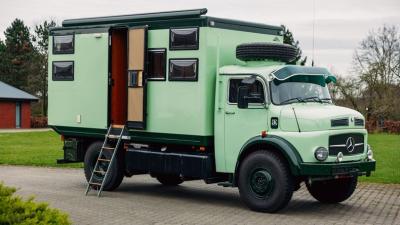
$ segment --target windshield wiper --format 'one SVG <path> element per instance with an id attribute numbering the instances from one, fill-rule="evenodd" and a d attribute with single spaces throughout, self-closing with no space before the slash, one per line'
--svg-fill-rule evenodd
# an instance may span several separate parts
<path id="1" fill-rule="evenodd" d="M 310 99 L 315 101 L 316 102 L 322 103 L 322 99 L 321 99 L 317 96 L 311 96 L 313 97 L 309 97 L 302 99 L 305 101 L 306 100 L 310 100 Z"/>
<path id="2" fill-rule="evenodd" d="M 297 97 L 293 97 L 295 98 L 291 98 L 284 101 L 279 104 L 283 104 L 286 103 L 290 101 L 297 100 L 299 102 L 305 102 L 304 99 Z"/>
<path id="3" fill-rule="evenodd" d="M 307 100 L 311 99 L 315 101 L 316 102 L 323 103 L 324 99 L 325 101 L 329 101 L 332 99 L 330 98 L 321 98 L 317 96 L 311 96 L 313 97 L 308 97 L 303 99 L 303 100 Z"/>
<path id="4" fill-rule="evenodd" d="M 321 100 L 331 101 L 333 99 L 329 98 L 322 98 Z"/>

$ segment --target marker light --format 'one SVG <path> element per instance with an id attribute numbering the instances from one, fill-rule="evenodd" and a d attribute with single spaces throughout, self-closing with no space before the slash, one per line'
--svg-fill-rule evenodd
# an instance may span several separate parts
<path id="1" fill-rule="evenodd" d="M 327 149 L 323 147 L 319 147 L 315 150 L 314 154 L 315 158 L 319 161 L 323 161 L 327 159 L 329 154 L 329 153 L 328 149 Z"/>
<path id="2" fill-rule="evenodd" d="M 261 137 L 263 138 L 267 136 L 267 132 L 268 131 L 264 130 L 262 131 L 261 132 Z"/>
<path id="3" fill-rule="evenodd" d="M 337 162 L 341 162 L 343 159 L 343 153 L 341 152 L 340 151 L 337 155 Z"/>
<path id="4" fill-rule="evenodd" d="M 373 158 L 373 152 L 371 147 L 369 146 L 371 145 L 367 145 L 367 158 L 368 160 L 372 160 Z"/>

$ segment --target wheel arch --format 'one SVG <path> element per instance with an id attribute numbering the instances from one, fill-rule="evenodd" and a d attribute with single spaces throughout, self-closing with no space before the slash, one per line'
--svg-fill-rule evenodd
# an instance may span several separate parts
<path id="1" fill-rule="evenodd" d="M 261 149 L 265 149 L 269 151 L 273 151 L 282 157 L 288 164 L 291 173 L 295 176 L 300 175 L 300 165 L 302 161 L 301 157 L 298 153 L 295 147 L 286 140 L 280 137 L 274 135 L 270 135 L 266 137 L 256 136 L 250 139 L 244 144 L 239 153 L 234 173 L 233 180 L 233 185 L 236 186 L 237 181 L 237 177 L 239 173 L 239 169 L 242 162 L 245 158 L 253 152 Z"/>

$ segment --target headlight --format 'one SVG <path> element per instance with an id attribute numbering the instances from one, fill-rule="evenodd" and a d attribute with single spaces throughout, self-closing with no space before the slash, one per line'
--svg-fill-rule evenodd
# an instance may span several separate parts
<path id="1" fill-rule="evenodd" d="M 314 155 L 315 157 L 318 161 L 322 161 L 326 160 L 329 154 L 329 153 L 328 149 L 327 149 L 323 147 L 319 147 L 315 150 Z"/>
<path id="2" fill-rule="evenodd" d="M 369 146 L 371 145 L 367 145 L 367 158 L 368 160 L 372 160 L 373 158 L 373 152 L 371 147 Z"/>

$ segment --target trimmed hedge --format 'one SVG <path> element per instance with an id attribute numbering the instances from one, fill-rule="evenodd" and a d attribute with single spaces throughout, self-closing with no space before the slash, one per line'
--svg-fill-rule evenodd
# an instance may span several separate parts
<path id="1" fill-rule="evenodd" d="M 71 224 L 68 218 L 68 214 L 63 213 L 56 209 L 52 209 L 48 207 L 48 204 L 44 203 L 39 203 L 33 202 L 34 198 L 32 197 L 25 201 L 20 197 L 14 195 L 16 189 L 4 186 L 3 183 L 0 183 L 0 224 L 3 225 L 19 224 L 20 225 L 36 224 L 45 225 L 51 224 L 58 225 L 67 225 Z"/>
<path id="2" fill-rule="evenodd" d="M 366 129 L 367 129 L 369 133 L 384 132 L 385 132 L 393 134 L 400 134 L 400 121 L 386 120 L 382 123 L 384 124 L 379 126 L 377 121 L 373 120 L 371 120 L 366 122 Z"/>
<path id="3" fill-rule="evenodd" d="M 48 127 L 48 121 L 47 117 L 43 117 L 38 116 L 34 117 L 31 117 L 31 128 L 44 128 Z"/>

